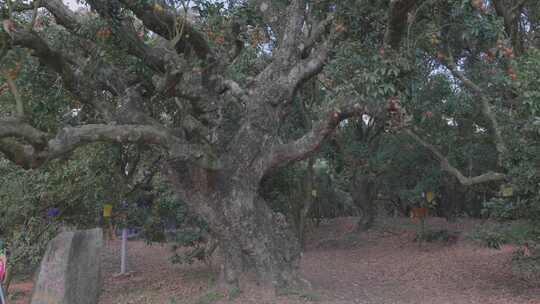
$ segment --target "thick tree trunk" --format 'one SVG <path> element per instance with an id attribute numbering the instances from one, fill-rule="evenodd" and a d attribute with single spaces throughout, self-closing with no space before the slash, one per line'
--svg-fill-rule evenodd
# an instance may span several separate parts
<path id="1" fill-rule="evenodd" d="M 255 272 L 260 283 L 265 284 L 271 284 L 280 291 L 299 284 L 298 270 L 300 258 L 300 249 L 299 244 L 293 232 L 287 224 L 284 215 L 272 212 L 261 198 L 251 193 L 244 193 L 239 190 L 238 197 L 228 202 L 232 205 L 242 206 L 239 210 L 234 207 L 224 211 L 223 217 L 220 222 L 228 223 L 220 229 L 213 231 L 219 238 L 224 259 L 225 280 L 227 284 L 237 285 L 241 272 Z"/>
<path id="2" fill-rule="evenodd" d="M 298 226 L 298 236 L 300 245 L 303 251 L 305 247 L 305 237 L 307 221 L 308 215 L 313 205 L 314 199 L 313 191 L 314 189 L 314 168 L 315 158 L 311 157 L 308 162 L 307 169 L 307 173 L 305 179 L 305 199 L 302 207 L 300 211 Z"/>
<path id="3" fill-rule="evenodd" d="M 447 221 L 452 222 L 456 219 L 459 214 L 464 211 L 464 204 L 466 197 L 462 187 L 454 181 L 446 177 L 443 182 L 442 191 L 441 190 L 442 198 L 440 204 L 438 208 L 441 214 Z"/>
<path id="4" fill-rule="evenodd" d="M 222 266 L 223 273 L 222 277 L 228 285 L 238 286 L 243 272 L 256 273 L 259 283 L 274 286 L 278 291 L 293 287 L 300 287 L 304 285 L 304 281 L 299 277 L 298 272 L 300 257 L 300 246 L 293 230 L 287 223 L 284 215 L 272 211 L 258 193 L 258 180 L 248 176 L 239 180 L 226 171 L 214 171 L 188 166 L 184 163 L 170 166 L 168 174 L 171 181 L 178 194 L 188 205 L 195 212 L 207 221 L 212 233 L 219 243 L 224 262 Z"/>
<path id="5" fill-rule="evenodd" d="M 351 187 L 351 192 L 354 204 L 359 208 L 362 213 L 360 219 L 358 223 L 358 229 L 362 230 L 366 230 L 370 229 L 373 225 L 375 221 L 377 214 L 377 208 L 375 204 L 376 191 L 374 183 L 370 180 L 368 176 L 355 174 Z"/>

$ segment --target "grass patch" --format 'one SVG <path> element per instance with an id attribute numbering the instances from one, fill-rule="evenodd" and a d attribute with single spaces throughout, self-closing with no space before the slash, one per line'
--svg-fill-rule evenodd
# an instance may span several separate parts
<path id="1" fill-rule="evenodd" d="M 226 297 L 222 294 L 217 292 L 210 292 L 200 298 L 199 299 L 196 303 L 199 304 L 211 304 L 217 301 L 222 300 Z"/>
<path id="2" fill-rule="evenodd" d="M 241 292 L 240 288 L 236 287 L 233 287 L 228 290 L 228 295 L 227 297 L 229 301 L 232 301 L 236 299 L 240 296 Z"/>
<path id="3" fill-rule="evenodd" d="M 310 302 L 319 302 L 321 299 L 319 295 L 313 292 L 306 291 L 297 289 L 287 289 L 282 291 L 281 295 L 291 296 L 295 296 L 301 299 L 302 300 Z"/>
<path id="4" fill-rule="evenodd" d="M 483 246 L 495 249 L 500 249 L 502 245 L 509 244 L 521 245 L 524 243 L 539 240 L 540 236 L 540 229 L 536 226 L 528 222 L 520 221 L 513 221 L 515 222 L 493 223 L 487 223 L 476 227 L 472 232 L 468 234 L 467 238 L 472 241 Z"/>

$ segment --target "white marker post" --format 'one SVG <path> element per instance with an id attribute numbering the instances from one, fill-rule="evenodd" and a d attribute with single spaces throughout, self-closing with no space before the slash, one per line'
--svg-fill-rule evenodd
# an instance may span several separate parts
<path id="1" fill-rule="evenodd" d="M 123 228 L 122 231 L 122 236 L 121 255 L 121 274 L 125 274 L 127 271 L 127 242 L 128 232 L 127 228 Z"/>
<path id="2" fill-rule="evenodd" d="M 2 285 L 0 282 L 0 304 L 7 304 L 7 301 L 6 303 L 4 295 Z"/>

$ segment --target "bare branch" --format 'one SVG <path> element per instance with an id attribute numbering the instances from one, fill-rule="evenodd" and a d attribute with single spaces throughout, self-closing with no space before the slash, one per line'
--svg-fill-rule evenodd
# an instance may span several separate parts
<path id="1" fill-rule="evenodd" d="M 429 150 L 441 163 L 441 168 L 448 173 L 458 179 L 461 184 L 465 186 L 469 186 L 482 183 L 496 181 L 502 181 L 507 178 L 505 174 L 497 173 L 491 171 L 481 175 L 473 177 L 467 177 L 462 174 L 459 169 L 451 165 L 447 158 L 442 155 L 434 146 L 426 142 L 410 129 L 406 129 L 403 131 L 425 148 Z"/>
<path id="2" fill-rule="evenodd" d="M 458 79 L 468 88 L 476 95 L 481 97 L 485 97 L 482 88 L 477 85 L 472 81 L 465 76 L 461 71 L 459 71 L 456 65 L 453 61 L 450 55 L 449 57 L 447 62 L 445 62 L 447 67 L 451 72 L 454 77 Z"/>
<path id="3" fill-rule="evenodd" d="M 502 135 L 495 113 L 493 113 L 489 98 L 480 87 L 468 78 L 460 71 L 458 69 L 456 65 L 453 61 L 451 54 L 445 63 L 447 67 L 451 72 L 453 76 L 457 78 L 479 98 L 481 105 L 481 111 L 483 115 L 489 123 L 489 128 L 492 134 L 493 139 L 498 153 L 498 162 L 499 166 L 502 166 L 502 156 L 506 153 L 507 149 L 504 141 Z"/>
<path id="4" fill-rule="evenodd" d="M 11 38 L 14 45 L 20 46 L 31 49 L 35 52 L 33 55 L 39 58 L 42 63 L 52 68 L 56 72 L 62 75 L 64 79 L 73 85 L 73 81 L 76 79 L 72 66 L 60 52 L 50 49 L 46 42 L 35 32 L 26 30 L 19 26 L 14 22 L 10 20 L 4 20 L 2 25 Z"/>
<path id="5" fill-rule="evenodd" d="M 313 129 L 297 140 L 292 142 L 276 146 L 271 150 L 266 158 L 269 160 L 265 166 L 265 172 L 271 171 L 275 169 L 286 165 L 294 161 L 298 161 L 307 158 L 312 152 L 317 151 L 322 143 L 335 129 L 341 121 L 353 117 L 358 117 L 367 112 L 366 108 L 357 103 L 353 103 L 341 107 L 337 110 L 334 109 L 328 112 L 321 121 L 312 128 Z"/>
<path id="6" fill-rule="evenodd" d="M 15 119 L 6 119 L 0 120 L 0 138 L 9 137 L 13 137 L 23 139 L 28 142 L 32 145 L 38 147 L 42 147 L 46 145 L 47 138 L 47 134 L 41 131 L 34 128 L 28 124 L 19 119 Z"/>
<path id="7" fill-rule="evenodd" d="M 60 0 L 48 0 L 46 1 L 40 1 L 40 5 L 45 8 L 54 16 L 57 23 L 61 25 L 68 30 L 73 33 L 77 31 L 82 27 L 77 16 L 77 14 L 72 11 Z"/>
<path id="8" fill-rule="evenodd" d="M 122 5 L 134 12 L 137 17 L 143 22 L 145 26 L 154 32 L 167 39 L 173 39 L 175 35 L 174 27 L 176 18 L 183 19 L 178 21 L 183 24 L 183 35 L 176 47 L 181 49 L 183 44 L 187 44 L 192 47 L 199 59 L 206 61 L 212 61 L 216 59 L 215 55 L 204 35 L 196 29 L 194 25 L 188 20 L 175 14 L 160 6 L 154 6 L 154 1 L 146 1 L 142 3 L 138 0 L 118 0 Z M 108 3 L 117 1 L 105 1 Z"/>
<path id="9" fill-rule="evenodd" d="M 36 146 L 26 145 L 8 137 L 29 139 L 35 143 L 43 141 L 46 134 L 22 123 L 17 124 L 11 123 L 0 123 L 0 149 L 9 159 L 26 168 L 36 168 L 48 161 L 67 155 L 79 147 L 89 143 L 98 142 L 129 143 L 137 143 L 160 146 L 167 149 L 172 157 L 185 160 L 206 161 L 206 155 L 200 147 L 185 142 L 174 136 L 162 128 L 146 125 L 110 125 L 102 124 L 86 125 L 79 127 L 68 127 L 63 129 L 53 138 L 47 141 L 45 146 L 41 148 Z"/>
<path id="10" fill-rule="evenodd" d="M 164 60 L 165 54 L 163 49 L 153 48 L 144 43 L 144 42 L 139 36 L 133 24 L 134 22 L 133 18 L 126 16 L 119 17 L 114 15 L 110 8 L 111 1 L 97 0 L 89 0 L 88 2 L 104 19 L 113 20 L 111 23 L 112 32 L 124 45 L 124 46 L 129 53 L 143 60 L 143 62 L 156 71 L 160 73 L 165 73 L 165 67 Z M 63 11 L 68 10 L 61 4 L 57 6 L 63 6 Z"/>
<path id="11" fill-rule="evenodd" d="M 119 29 L 114 33 L 122 42 L 123 40 L 128 53 L 141 59 L 151 68 L 161 73 L 164 71 L 163 54 L 157 49 L 151 48 L 145 44 L 138 38 L 137 34 L 132 25 L 131 18 L 126 18 Z M 95 42 L 87 39 L 80 35 L 80 30 L 83 26 L 80 21 L 81 16 L 71 10 L 60 0 L 54 0 L 40 1 L 36 0 L 36 4 L 47 9 L 55 18 L 57 24 L 61 25 L 72 34 L 79 37 L 79 41 L 83 50 L 88 53 L 96 48 Z M 121 91 L 117 86 L 114 91 Z M 112 68 L 108 68 L 110 71 Z M 118 77 L 113 79 L 119 79 Z"/>
<path id="12" fill-rule="evenodd" d="M 319 23 L 312 32 L 310 36 L 305 42 L 303 46 L 301 46 L 301 51 L 303 55 L 303 57 L 307 57 L 309 52 L 313 47 L 321 38 L 327 31 L 329 26 L 331 25 L 334 20 L 334 14 L 329 14 L 328 17 Z"/>
<path id="13" fill-rule="evenodd" d="M 328 48 L 327 43 L 324 43 L 308 58 L 301 61 L 291 70 L 288 76 L 289 82 L 293 88 L 297 87 L 305 81 L 309 79 L 319 73 L 323 68 L 325 63 L 328 58 Z"/>
<path id="14" fill-rule="evenodd" d="M 42 7 L 46 9 L 55 17 L 56 23 L 62 26 L 73 34 L 78 35 L 79 30 L 82 26 L 80 22 L 79 17 L 76 13 L 72 11 L 60 0 L 35 0 L 33 4 L 19 4 L 16 8 L 17 11 L 24 11 L 37 8 Z M 31 23 L 27 30 L 32 32 L 33 26 Z M 95 47 L 92 44 L 91 48 Z M 35 22 L 34 18 L 32 21 Z"/>
<path id="15" fill-rule="evenodd" d="M 3 153 L 6 158 L 12 161 L 16 164 L 26 169 L 37 168 L 45 162 L 46 157 L 37 152 L 35 148 L 30 145 L 26 145 L 22 144 L 15 140 L 10 138 L 0 138 L 0 152 Z"/>
<path id="16" fill-rule="evenodd" d="M 284 28 L 284 32 L 278 47 L 279 48 L 277 57 L 281 57 L 285 59 L 296 56 L 301 50 L 300 45 L 302 41 L 302 29 L 304 25 L 305 17 L 304 19 L 306 5 L 304 0 L 291 0 L 287 10 L 286 24 Z"/>
<path id="17" fill-rule="evenodd" d="M 28 26 L 28 30 L 33 30 L 36 22 L 37 20 L 38 11 L 39 7 L 39 1 L 35 1 L 33 4 L 34 8 L 33 7 L 32 17 L 31 21 Z"/>

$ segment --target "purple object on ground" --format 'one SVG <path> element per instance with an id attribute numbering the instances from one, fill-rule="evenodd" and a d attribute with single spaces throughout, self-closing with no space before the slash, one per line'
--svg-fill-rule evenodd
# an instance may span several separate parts
<path id="1" fill-rule="evenodd" d="M 52 208 L 47 211 L 47 216 L 48 218 L 52 218 L 56 217 L 60 214 L 60 210 L 57 208 Z"/>

